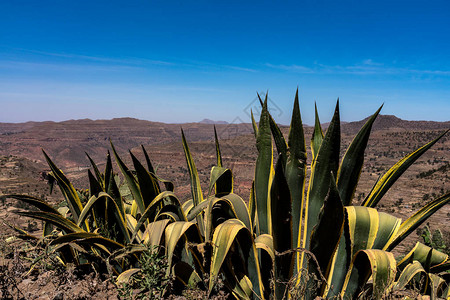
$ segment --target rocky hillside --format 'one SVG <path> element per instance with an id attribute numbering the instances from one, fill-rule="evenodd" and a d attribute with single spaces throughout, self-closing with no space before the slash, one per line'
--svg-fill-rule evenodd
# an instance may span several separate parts
<path id="1" fill-rule="evenodd" d="M 150 146 L 174 144 L 181 146 L 181 127 L 190 142 L 205 141 L 212 141 L 214 136 L 212 123 L 215 123 L 220 140 L 226 140 L 245 135 L 251 136 L 253 130 L 251 125 L 247 123 L 235 124 L 225 124 L 208 120 L 204 120 L 200 123 L 172 124 L 153 122 L 129 118 L 119 118 L 110 120 L 94 120 L 86 119 L 55 122 L 0 123 L 0 155 L 14 155 L 38 161 L 43 161 L 42 148 L 61 166 L 73 168 L 89 165 L 84 152 L 88 153 L 96 160 L 105 158 L 106 150 L 110 148 L 109 141 L 111 139 L 119 152 L 125 152 L 142 144 Z M 374 124 L 373 131 L 387 130 L 396 131 L 411 131 L 444 130 L 450 128 L 450 122 L 414 121 L 405 121 L 394 116 L 380 115 Z M 365 123 L 366 119 L 357 122 L 343 123 L 341 129 L 343 134 L 354 135 Z M 283 126 L 283 131 L 287 132 L 289 127 Z M 327 124 L 323 124 L 325 129 Z"/>

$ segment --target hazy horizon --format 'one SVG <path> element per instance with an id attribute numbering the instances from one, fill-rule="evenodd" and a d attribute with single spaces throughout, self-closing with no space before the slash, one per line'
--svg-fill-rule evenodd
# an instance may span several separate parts
<path id="1" fill-rule="evenodd" d="M 276 4 L 270 1 L 259 1 L 216 3 L 201 1 L 190 3 L 179 1 L 152 1 L 138 4 L 113 1 L 71 2 L 45 1 L 0 2 L 0 122 L 59 121 L 74 119 L 107 119 L 127 117 L 166 123 L 200 122 L 203 118 L 234 123 L 238 120 L 250 123 L 249 108 L 255 107 L 256 93 L 269 92 L 275 120 L 282 124 L 289 124 L 295 91 L 298 86 L 303 122 L 313 125 L 316 101 L 322 123 L 330 121 L 336 100 L 340 97 L 341 117 L 342 121 L 358 121 L 370 115 L 384 102 L 382 114 L 393 115 L 405 120 L 450 121 L 450 4 L 446 1 L 379 1 L 375 3 L 362 3 L 355 1 L 289 1 Z"/>
<path id="2" fill-rule="evenodd" d="M 1 123 L 20 124 L 32 122 L 37 123 L 52 122 L 56 123 L 60 123 L 74 121 L 81 121 L 85 120 L 94 121 L 111 121 L 115 119 L 135 119 L 141 121 L 145 121 L 157 123 L 170 124 L 177 124 L 198 123 L 202 123 L 207 125 L 220 124 L 219 122 L 226 122 L 225 125 L 230 124 L 243 124 L 241 123 L 251 124 L 251 121 L 245 121 L 238 119 L 231 122 L 226 121 L 222 120 L 212 120 L 208 118 L 204 118 L 201 120 L 190 122 L 163 122 L 145 119 L 141 119 L 132 117 L 115 117 L 113 118 L 101 118 L 95 119 L 89 118 L 73 119 L 69 119 L 57 121 L 51 120 L 36 121 L 32 120 L 20 122 L 0 122 Z M 450 120 L 441 121 L 427 120 L 410 120 L 399 118 L 404 121 L 421 122 L 432 122 L 445 123 L 450 122 Z M 365 119 L 370 116 L 361 119 L 348 121 L 349 120 L 342 120 L 341 118 L 341 123 L 348 123 L 361 121 Z M 303 125 L 313 127 L 315 123 L 309 123 L 303 122 Z M 321 124 L 329 123 L 331 120 L 324 120 L 320 119 Z M 289 123 L 276 122 L 280 125 L 285 126 L 289 126 Z M 380 116 L 390 116 L 397 117 L 399 116 L 392 115 L 380 114 L 378 118 L 380 120 Z M 203 121 L 211 121 L 215 123 L 203 123 Z M 255 120 L 258 122 L 260 120 Z"/>

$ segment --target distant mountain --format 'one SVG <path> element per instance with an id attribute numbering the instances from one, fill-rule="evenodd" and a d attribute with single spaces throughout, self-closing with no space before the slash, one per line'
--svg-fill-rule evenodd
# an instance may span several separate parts
<path id="1" fill-rule="evenodd" d="M 443 130 L 450 129 L 450 121 L 445 122 L 427 121 L 410 121 L 401 119 L 393 115 L 379 115 L 373 124 L 372 131 L 383 130 L 397 130 L 401 131 L 428 130 Z M 357 133 L 362 126 L 366 123 L 369 118 L 369 117 L 359 121 L 351 122 L 342 125 L 343 132 L 347 132 L 351 134 Z"/>
<path id="2" fill-rule="evenodd" d="M 229 124 L 228 122 L 224 121 L 216 121 L 205 118 L 206 119 L 204 119 L 198 123 L 205 124 Z"/>

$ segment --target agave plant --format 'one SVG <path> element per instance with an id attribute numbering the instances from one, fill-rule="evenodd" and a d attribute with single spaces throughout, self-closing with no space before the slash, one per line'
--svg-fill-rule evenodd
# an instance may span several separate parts
<path id="1" fill-rule="evenodd" d="M 430 142 L 403 158 L 379 178 L 361 206 L 354 206 L 352 202 L 363 164 L 364 151 L 367 145 L 371 128 L 381 108 L 370 118 L 357 134 L 339 164 L 340 135 L 339 120 L 339 100 L 336 106 L 334 115 L 325 135 L 323 135 L 316 108 L 316 121 L 311 143 L 312 160 L 310 177 L 306 195 L 304 194 L 306 171 L 306 151 L 297 93 L 295 98 L 293 114 L 287 142 L 267 110 L 267 97 L 262 104 L 262 110 L 259 126 L 254 125 L 257 147 L 259 153 L 255 170 L 255 194 L 250 200 L 250 207 L 255 207 L 253 217 L 258 248 L 272 257 L 275 281 L 273 294 L 277 300 L 287 296 L 286 282 L 295 277 L 300 285 L 302 275 L 306 272 L 324 280 L 317 288 L 307 281 L 311 288 L 307 292 L 306 298 L 314 298 L 315 296 L 353 298 L 363 291 L 364 286 L 368 279 L 372 278 L 373 295 L 378 298 L 391 288 L 396 275 L 396 263 L 393 255 L 389 252 L 436 211 L 450 200 L 450 194 L 446 194 L 428 204 L 405 221 L 374 209 L 383 196 L 405 170 L 444 135 L 446 131 Z M 272 136 L 279 156 L 275 169 L 273 167 Z M 309 258 L 308 251 L 314 255 L 314 264 Z M 260 258 L 262 269 L 264 264 Z"/>
<path id="2" fill-rule="evenodd" d="M 215 228 L 211 242 L 213 246 L 210 268 L 209 290 L 211 290 L 219 272 L 224 273 L 233 296 L 244 299 L 253 297 L 282 299 L 289 296 L 286 283 L 295 280 L 296 286 L 306 283 L 303 298 L 332 297 L 354 298 L 365 290 L 370 276 L 372 293 L 377 299 L 392 289 L 396 279 L 397 265 L 393 254 L 389 252 L 430 216 L 450 200 L 450 195 L 446 194 L 428 204 L 405 221 L 385 213 L 379 212 L 374 208 L 388 190 L 407 168 L 447 132 L 442 133 L 439 137 L 406 156 L 380 177 L 360 207 L 353 205 L 353 198 L 363 163 L 364 152 L 369 138 L 371 128 L 381 108 L 369 119 L 356 136 L 339 164 L 340 134 L 338 104 L 325 136 L 322 132 L 316 109 L 316 123 L 311 143 L 312 155 L 311 171 L 308 189 L 305 196 L 306 150 L 297 94 L 295 99 L 292 119 L 287 142 L 267 110 L 267 100 L 261 101 L 263 106 L 259 126 L 253 118 L 258 155 L 255 168 L 255 179 L 248 207 L 251 225 L 248 227 L 247 214 L 242 213 L 243 219 L 235 220 L 233 214 L 228 214 L 228 218 Z M 203 199 L 198 196 L 199 201 L 192 203 L 192 210 L 197 212 L 205 206 L 214 207 L 214 201 L 204 204 Z M 198 182 L 195 166 L 188 152 L 191 180 Z M 272 137 L 279 155 L 274 169 Z M 210 210 L 203 210 L 206 219 L 213 218 Z M 446 258 L 435 266 L 448 266 Z M 274 285 L 272 290 L 268 277 L 273 274 Z M 192 195 L 200 195 L 197 183 Z M 315 285 L 313 278 L 321 278 L 321 284 Z M 232 212 L 240 211 L 231 205 Z M 240 266 L 247 266 L 246 273 Z"/>
<path id="3" fill-rule="evenodd" d="M 53 162 L 45 152 L 43 152 L 51 171 L 50 175 L 58 185 L 64 198 L 63 204 L 57 210 L 47 202 L 34 197 L 22 195 L 6 195 L 5 197 L 13 198 L 27 203 L 39 209 L 37 212 L 23 211 L 16 212 L 21 216 L 30 217 L 44 221 L 43 237 L 51 240 L 49 245 L 59 256 L 60 260 L 63 264 L 72 263 L 76 265 L 90 264 L 101 273 L 108 270 L 117 275 L 133 266 L 138 258 L 136 248 L 129 245 L 138 244 L 143 240 L 142 234 L 136 227 L 138 223 L 137 218 L 143 217 L 140 226 L 144 227 L 144 222 L 148 223 L 163 214 L 184 217 L 180 211 L 181 204 L 171 191 L 174 187 L 171 182 L 159 179 L 152 173 L 146 170 L 130 151 L 136 169 L 135 174 L 126 167 L 111 144 L 118 166 L 122 170 L 126 184 L 121 183 L 118 175 L 113 172 L 111 157 L 108 151 L 105 170 L 102 174 L 93 160 L 88 156 L 95 174 L 88 170 L 89 187 L 87 191 L 77 190 L 58 167 Z M 125 260 L 111 254 L 128 250 L 133 247 L 131 259 Z M 143 149 L 149 170 L 153 171 L 147 152 Z M 164 183 L 167 191 L 160 191 L 159 183 Z M 23 238 L 31 238 L 26 232 L 21 232 Z M 141 247 L 141 252 L 146 248 Z"/>
<path id="4" fill-rule="evenodd" d="M 34 197 L 22 195 L 9 195 L 5 196 L 25 202 L 39 209 L 39 211 L 18 211 L 19 215 L 44 221 L 43 238 L 53 237 L 50 245 L 59 255 L 60 261 L 64 264 L 71 263 L 77 265 L 89 263 L 98 269 L 104 266 L 104 257 L 110 255 L 112 251 L 123 247 L 123 242 L 129 240 L 129 235 L 126 227 L 115 226 L 124 224 L 123 220 L 124 216 L 119 205 L 112 196 L 103 191 L 106 186 L 95 186 L 91 185 L 89 201 L 83 206 L 82 201 L 85 193 L 76 190 L 64 174 L 51 160 L 44 151 L 45 157 L 51 169 L 51 176 L 56 180 L 64 198 L 64 205 L 57 209 L 52 206 L 47 202 Z M 100 232 L 114 232 L 114 237 L 108 238 L 100 234 Z M 106 187 L 112 188 L 113 183 L 109 182 Z M 99 191 L 93 194 L 97 187 Z M 112 171 L 105 174 L 111 175 Z M 92 175 L 89 171 L 90 180 Z"/>

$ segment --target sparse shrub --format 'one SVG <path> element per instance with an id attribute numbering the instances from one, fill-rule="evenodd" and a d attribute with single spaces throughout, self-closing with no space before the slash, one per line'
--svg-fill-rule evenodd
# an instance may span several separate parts
<path id="1" fill-rule="evenodd" d="M 450 255 L 450 250 L 446 244 L 445 241 L 444 236 L 441 230 L 438 228 L 433 231 L 430 228 L 428 223 L 424 228 L 420 229 L 417 230 L 417 234 L 423 239 L 424 244 L 432 248 Z"/>
<path id="2" fill-rule="evenodd" d="M 166 293 L 170 290 L 172 279 L 165 274 L 168 267 L 167 260 L 164 255 L 161 255 L 156 247 L 154 248 L 146 248 L 141 254 L 138 263 L 140 267 L 140 270 L 132 275 L 127 282 L 122 284 L 119 288 L 119 295 L 124 299 L 162 299 Z"/>
<path id="3" fill-rule="evenodd" d="M 398 198 L 400 199 L 397 199 L 394 203 L 395 206 L 399 206 L 403 204 L 403 198 Z"/>

